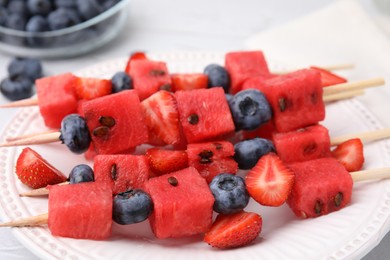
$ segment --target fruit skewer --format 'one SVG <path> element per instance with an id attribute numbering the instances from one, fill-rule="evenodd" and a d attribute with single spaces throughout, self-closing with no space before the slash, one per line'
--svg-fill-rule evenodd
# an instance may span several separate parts
<path id="1" fill-rule="evenodd" d="M 339 94 L 344 93 L 344 95 L 342 99 L 352 97 L 358 95 L 363 94 L 363 90 L 367 88 L 376 87 L 384 85 L 384 78 L 373 78 L 371 79 L 337 84 L 332 86 L 332 89 L 324 88 L 324 99 L 326 102 L 340 99 L 332 96 L 335 94 Z M 0 108 L 13 108 L 33 106 L 38 106 L 39 104 L 38 98 L 29 98 L 4 104 L 0 105 Z"/>
<path id="2" fill-rule="evenodd" d="M 350 86 L 352 86 L 353 91 L 360 90 L 365 87 L 371 87 L 375 85 L 379 85 L 384 83 L 384 79 L 374 79 L 372 80 L 368 80 L 360 82 L 347 83 L 333 86 L 325 88 L 333 95 L 334 98 L 337 93 L 341 92 Z M 33 137 L 24 139 L 23 140 L 27 142 L 24 142 L 21 140 L 12 141 L 7 143 L 0 144 L 0 148 L 2 146 L 10 146 L 19 145 L 44 143 L 56 141 L 60 140 L 58 139 L 59 135 L 54 133 L 50 133 L 50 135 L 48 135 L 48 139 L 38 140 Z M 336 96 L 335 100 L 340 98 L 340 96 Z M 20 138 L 15 138 L 18 139 L 22 139 Z"/>
<path id="3" fill-rule="evenodd" d="M 351 139 L 355 139 L 358 138 L 364 143 L 376 141 L 388 138 L 390 137 L 390 129 L 380 129 L 380 130 L 364 132 L 355 134 L 352 134 L 331 138 L 331 146 L 335 146 L 347 141 Z M 48 195 L 50 190 L 46 187 L 42 187 L 44 188 L 34 189 L 20 194 L 20 196 L 31 197 L 41 196 Z M 60 183 L 60 185 L 65 185 L 70 183 L 67 182 L 63 182 L 65 183 Z"/>
<path id="4" fill-rule="evenodd" d="M 381 168 L 352 172 L 349 173 L 354 183 L 355 182 L 364 181 L 385 179 L 390 178 L 390 167 L 385 168 Z M 36 226 L 46 225 L 49 221 L 50 215 L 50 205 L 49 207 L 49 213 L 39 215 L 20 219 L 3 223 L 0 224 L 0 227 L 15 227 Z M 78 185 L 72 185 L 76 187 L 72 189 L 82 190 L 80 184 Z M 102 190 L 94 184 L 87 184 L 96 189 Z M 112 197 L 109 193 L 106 197 Z M 61 193 L 61 197 L 64 197 L 63 193 Z M 49 197 L 49 206 L 51 202 Z M 56 215 L 59 214 L 57 209 Z M 56 203 L 60 203 L 60 201 L 56 201 Z M 58 192 L 56 194 L 58 197 Z M 49 226 L 50 229 L 50 223 Z M 95 215 L 97 214 L 92 214 Z M 54 225 L 56 224 L 51 224 Z"/>

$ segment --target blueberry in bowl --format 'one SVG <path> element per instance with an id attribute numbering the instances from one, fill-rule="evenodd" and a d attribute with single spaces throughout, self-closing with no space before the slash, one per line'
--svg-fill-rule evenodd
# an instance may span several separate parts
<path id="1" fill-rule="evenodd" d="M 75 56 L 86 53 L 104 45 L 109 42 L 117 36 L 123 27 L 127 18 L 129 0 L 8 0 L 0 3 L 0 51 L 15 55 L 22 56 L 46 58 L 55 58 Z"/>

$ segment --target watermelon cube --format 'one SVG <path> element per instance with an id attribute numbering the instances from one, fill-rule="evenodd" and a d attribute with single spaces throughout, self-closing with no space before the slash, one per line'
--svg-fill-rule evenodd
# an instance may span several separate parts
<path id="1" fill-rule="evenodd" d="M 327 128 L 321 125 L 315 125 L 293 131 L 284 133 L 274 133 L 272 138 L 278 155 L 285 163 L 299 162 L 311 160 L 319 158 L 327 157 L 331 157 L 330 146 L 330 137 Z"/>
<path id="2" fill-rule="evenodd" d="M 323 90 L 321 83 L 321 77 L 319 72 L 311 69 L 303 69 L 264 81 L 263 84 L 257 86 L 257 89 L 263 92 L 271 105 L 273 112 L 273 119 L 275 127 L 278 132 L 287 132 L 311 125 L 316 124 L 325 118 L 325 108 L 322 96 Z"/>
<path id="3" fill-rule="evenodd" d="M 152 61 L 147 59 L 135 59 L 130 62 L 130 67 L 129 74 L 133 80 L 133 84 L 134 88 L 137 92 L 141 100 L 143 100 L 150 96 L 159 90 L 171 90 L 171 79 L 165 62 Z"/>
<path id="4" fill-rule="evenodd" d="M 188 143 L 194 143 L 219 139 L 234 132 L 235 128 L 229 107 L 227 102 L 223 88 L 219 87 L 213 87 L 215 88 L 181 91 L 177 91 L 175 95 L 180 118 L 181 125 L 186 139 Z"/>
<path id="5" fill-rule="evenodd" d="M 87 101 L 83 105 L 83 110 L 96 152 L 99 154 L 112 154 L 125 153 L 134 149 L 135 147 L 148 141 L 148 131 L 145 122 L 139 98 L 135 90 L 129 90 Z"/>
<path id="6" fill-rule="evenodd" d="M 250 78 L 259 76 L 264 78 L 271 77 L 267 63 L 262 51 L 241 51 L 237 52 L 230 52 L 225 55 L 225 67 L 228 72 L 230 76 L 231 82 L 231 93 L 235 94 L 242 89 L 242 85 L 244 81 Z"/>
<path id="7" fill-rule="evenodd" d="M 290 164 L 289 166 L 294 172 L 296 177 L 291 194 L 288 200 L 288 204 L 295 214 L 297 216 L 301 218 L 309 218 L 321 216 L 340 209 L 344 207 L 350 202 L 352 193 L 353 181 L 351 176 L 339 162 L 333 158 L 321 158 L 319 159 Z"/>
<path id="8" fill-rule="evenodd" d="M 35 82 L 37 91 L 38 103 L 41 114 L 44 120 L 45 125 L 50 128 L 55 128 L 59 129 L 61 126 L 61 122 L 64 117 L 70 114 L 77 112 L 78 101 L 75 92 L 75 87 L 77 83 L 77 77 L 69 73 L 37 79 Z"/>
<path id="9" fill-rule="evenodd" d="M 195 168 L 191 167 L 172 173 L 149 179 L 145 186 L 153 201 L 154 205 L 154 210 L 149 219 L 152 230 L 157 238 L 183 237 L 203 233 L 209 230 L 212 223 L 212 219 L 214 199 L 207 183 L 199 174 Z"/>
<path id="10" fill-rule="evenodd" d="M 94 159 L 94 172 L 95 182 L 104 184 L 111 188 L 113 195 L 132 189 L 142 188 L 149 177 L 149 165 L 146 156 L 138 155 L 129 155 L 97 155 Z"/>
<path id="11" fill-rule="evenodd" d="M 221 173 L 225 173 L 234 174 L 238 171 L 238 166 L 237 162 L 233 158 L 234 152 L 234 147 L 232 143 L 224 141 L 217 142 L 213 142 L 192 144 L 188 144 L 187 149 L 188 161 L 189 165 L 197 169 L 202 177 L 205 178 L 209 184 L 215 176 Z"/>
<path id="12" fill-rule="evenodd" d="M 53 236 L 57 236 L 74 238 L 79 239 L 87 239 L 100 240 L 108 238 L 111 234 L 112 218 L 112 195 L 111 190 L 99 183 L 90 182 L 92 183 L 82 183 L 70 185 L 58 185 L 50 186 L 48 210 L 49 208 L 48 226 Z"/>

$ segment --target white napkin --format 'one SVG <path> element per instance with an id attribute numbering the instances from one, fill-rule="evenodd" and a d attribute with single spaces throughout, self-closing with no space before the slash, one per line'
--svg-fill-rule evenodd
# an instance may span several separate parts
<path id="1" fill-rule="evenodd" d="M 355 69 L 339 73 L 346 75 L 349 80 L 358 80 L 379 77 L 385 78 L 387 86 L 374 88 L 367 90 L 365 95 L 359 98 L 377 117 L 383 125 L 390 127 L 390 118 L 387 114 L 390 109 L 390 91 L 389 87 L 390 77 L 390 41 L 364 9 L 358 1 L 350 0 L 340 0 L 318 11 L 294 21 L 284 26 L 250 37 L 244 45 L 249 49 L 259 49 L 263 50 L 268 60 L 282 62 L 288 66 L 292 65 L 298 68 L 311 65 L 329 65 L 341 63 L 355 63 Z"/>

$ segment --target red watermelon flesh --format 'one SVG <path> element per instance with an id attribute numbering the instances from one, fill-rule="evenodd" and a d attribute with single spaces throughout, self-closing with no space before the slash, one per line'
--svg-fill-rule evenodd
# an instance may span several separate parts
<path id="1" fill-rule="evenodd" d="M 71 185 L 58 185 L 50 186 L 49 203 L 48 207 L 49 211 L 48 225 L 52 235 L 57 236 L 74 238 L 79 239 L 85 239 L 102 240 L 107 238 L 111 235 L 112 217 L 112 195 L 111 190 L 100 183 L 95 183 L 82 183 Z"/>
<path id="2" fill-rule="evenodd" d="M 112 192 L 114 195 L 131 189 L 142 188 L 149 177 L 149 165 L 146 157 L 141 155 L 129 155 L 97 155 L 94 159 L 94 172 L 95 182 L 105 184 L 112 188 Z"/>
<path id="3" fill-rule="evenodd" d="M 263 52 L 259 51 L 240 51 L 238 52 L 230 52 L 226 54 L 225 59 L 225 67 L 228 72 L 230 76 L 231 82 L 231 93 L 235 94 L 242 89 L 242 85 L 244 81 L 250 78 L 259 76 L 262 77 L 271 77 L 267 63 L 265 58 Z"/>
<path id="4" fill-rule="evenodd" d="M 273 119 L 277 132 L 287 132 L 311 125 L 316 124 L 325 118 L 325 107 L 322 96 L 323 90 L 321 83 L 321 77 L 319 72 L 311 69 L 303 69 L 267 80 L 260 86 L 257 89 L 263 92 L 271 105 L 273 112 Z"/>
<path id="5" fill-rule="evenodd" d="M 188 161 L 189 165 L 197 169 L 202 177 L 205 178 L 209 184 L 215 176 L 221 173 L 226 173 L 235 174 L 238 170 L 238 165 L 236 161 L 232 158 L 234 154 L 234 147 L 232 143 L 224 141 L 218 141 L 214 142 L 203 143 L 193 144 L 188 144 L 187 149 Z"/>
<path id="6" fill-rule="evenodd" d="M 214 87 L 216 88 L 181 91 L 177 91 L 175 95 L 180 118 L 181 125 L 186 139 L 188 143 L 194 143 L 218 139 L 223 136 L 233 133 L 235 129 L 233 121 L 223 88 L 219 87 Z"/>
<path id="7" fill-rule="evenodd" d="M 172 91 L 187 90 L 200 89 L 204 89 L 208 87 L 208 76 L 202 73 L 174 73 L 176 74 L 171 74 L 172 86 Z"/>
<path id="8" fill-rule="evenodd" d="M 113 154 L 124 153 L 131 150 L 140 144 L 147 143 L 148 139 L 148 131 L 145 122 L 139 99 L 136 90 L 127 90 L 118 93 L 98 98 L 84 103 L 83 108 L 84 114 L 97 154 Z"/>
<path id="9" fill-rule="evenodd" d="M 322 158 L 314 160 L 290 164 L 289 166 L 294 172 L 296 177 L 292 191 L 288 200 L 288 204 L 295 214 L 297 216 L 301 218 L 309 218 L 321 216 L 340 209 L 344 207 L 350 202 L 352 193 L 353 181 L 351 176 L 339 162 L 333 158 Z"/>
<path id="10" fill-rule="evenodd" d="M 328 131 L 324 126 L 320 125 L 314 125 L 294 131 L 283 133 L 274 133 L 272 138 L 278 155 L 285 163 L 299 162 L 317 159 L 318 158 L 329 157 L 331 156 L 330 147 L 330 137 Z"/>
<path id="11" fill-rule="evenodd" d="M 172 173 L 153 178 L 148 181 L 146 185 L 146 189 L 153 201 L 154 205 L 154 209 L 149 219 L 152 230 L 157 238 L 183 237 L 203 233 L 209 230 L 212 223 L 212 219 L 214 199 L 207 183 L 199 174 L 195 168 L 190 167 L 185 169 Z"/>
<path id="12" fill-rule="evenodd" d="M 36 85 L 39 109 L 42 116 L 44 120 L 45 125 L 50 128 L 60 128 L 62 119 L 69 114 L 76 113 L 78 104 L 75 92 L 75 87 L 77 83 L 77 77 L 69 73 L 59 75 L 37 79 L 35 83 Z"/>
<path id="13" fill-rule="evenodd" d="M 171 79 L 165 62 L 161 62 L 144 59 L 138 59 L 130 61 L 130 70 L 129 74 L 133 80 L 133 84 L 134 88 L 137 92 L 141 100 L 143 100 L 150 96 L 159 90 L 171 90 Z"/>

